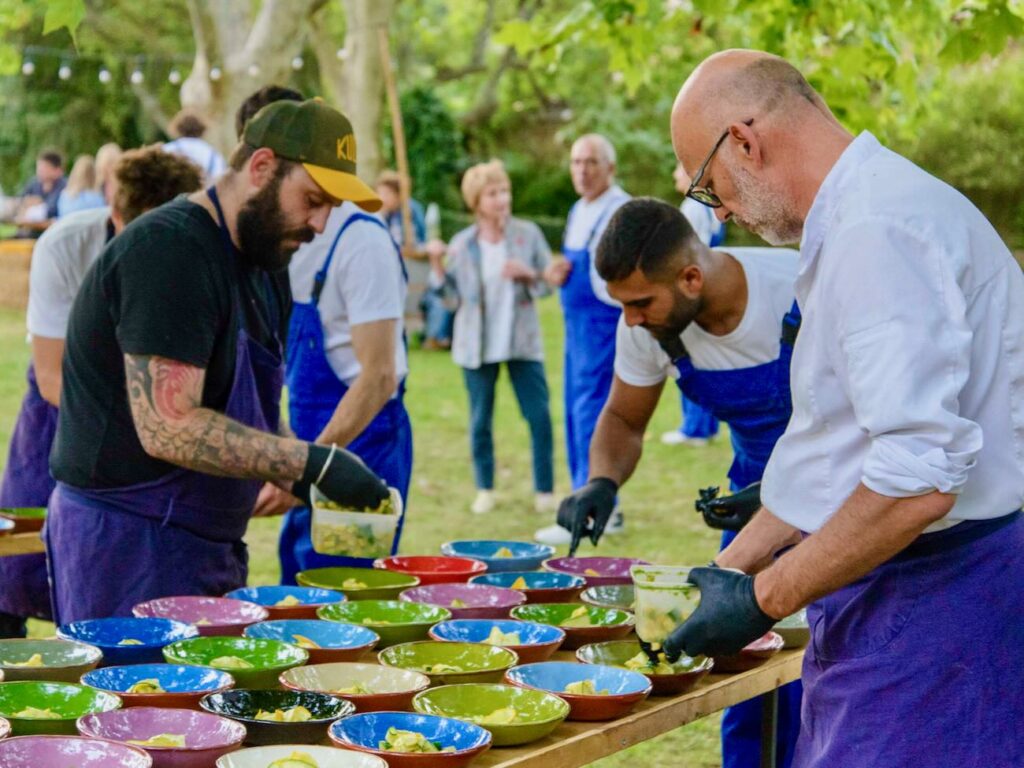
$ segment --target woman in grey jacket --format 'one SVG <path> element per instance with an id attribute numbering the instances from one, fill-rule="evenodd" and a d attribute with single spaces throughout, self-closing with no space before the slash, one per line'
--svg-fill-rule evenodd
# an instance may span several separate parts
<path id="1" fill-rule="evenodd" d="M 535 505 L 539 512 L 554 510 L 553 485 L 552 431 L 539 321 L 534 300 L 552 292 L 542 275 L 552 255 L 537 225 L 511 216 L 511 183 L 500 160 L 472 166 L 464 175 L 461 187 L 465 202 L 474 215 L 476 223 L 456 234 L 449 245 L 447 266 L 438 258 L 432 258 L 433 282 L 445 285 L 445 292 L 459 303 L 454 322 L 452 359 L 463 368 L 470 404 L 471 445 L 477 494 L 471 509 L 478 514 L 494 509 L 494 458 L 492 429 L 495 386 L 501 364 L 505 363 L 522 413 L 530 428 L 532 446 Z"/>

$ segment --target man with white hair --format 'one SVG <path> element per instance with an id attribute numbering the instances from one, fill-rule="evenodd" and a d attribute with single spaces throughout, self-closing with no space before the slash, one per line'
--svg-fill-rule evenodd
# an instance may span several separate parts
<path id="1" fill-rule="evenodd" d="M 689 76 L 674 104 L 671 127 L 675 152 L 693 179 L 688 194 L 776 245 L 801 241 L 795 292 L 804 318 L 791 363 L 793 416 L 768 461 L 760 492 L 764 507 L 715 561 L 720 568 L 695 568 L 689 576 L 702 592 L 699 608 L 665 642 L 666 656 L 731 654 L 766 631 L 777 620 L 807 605 L 812 638 L 803 666 L 804 708 L 794 766 L 801 768 L 1024 766 L 1024 680 L 1018 658 L 1024 637 L 1020 600 L 1024 589 L 1024 463 L 1021 459 L 1024 431 L 1024 274 L 985 217 L 958 192 L 883 146 L 868 132 L 850 135 L 793 65 L 757 51 L 726 51 L 708 58 Z"/>
<path id="2" fill-rule="evenodd" d="M 589 446 L 601 411 L 610 391 L 614 373 L 615 339 L 621 308 L 609 295 L 605 283 L 597 273 L 593 256 L 604 229 L 613 214 L 630 196 L 615 183 L 616 155 L 613 145 L 605 136 L 594 133 L 579 137 L 572 146 L 570 171 L 574 188 L 580 197 L 569 213 L 562 249 L 565 258 L 554 261 L 544 275 L 550 284 L 559 286 L 565 325 L 564 393 L 567 453 L 573 491 L 587 485 L 589 470 Z M 537 530 L 535 537 L 540 542 L 554 545 L 571 543 L 571 533 L 557 524 Z M 606 528 L 608 534 L 622 532 L 622 513 L 616 509 Z"/>

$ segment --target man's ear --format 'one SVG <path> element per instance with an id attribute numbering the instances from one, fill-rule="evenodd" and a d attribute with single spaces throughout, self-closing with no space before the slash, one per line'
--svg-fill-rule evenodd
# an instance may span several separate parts
<path id="1" fill-rule="evenodd" d="M 759 169 L 763 164 L 763 148 L 760 138 L 751 125 L 744 122 L 736 122 L 729 126 L 730 141 L 738 150 L 743 159 Z"/>
<path id="2" fill-rule="evenodd" d="M 110 214 L 110 218 L 114 228 L 115 235 L 120 234 L 126 226 L 123 216 L 119 210 L 115 207 L 111 207 Z"/>
<path id="3" fill-rule="evenodd" d="M 703 286 L 703 273 L 699 265 L 694 263 L 684 267 L 677 272 L 675 283 L 678 290 L 689 299 L 695 299 L 700 296 Z"/>
<path id="4" fill-rule="evenodd" d="M 279 160 L 271 149 L 263 147 L 254 151 L 249 159 L 248 168 L 249 181 L 254 187 L 261 188 L 273 178 Z"/>

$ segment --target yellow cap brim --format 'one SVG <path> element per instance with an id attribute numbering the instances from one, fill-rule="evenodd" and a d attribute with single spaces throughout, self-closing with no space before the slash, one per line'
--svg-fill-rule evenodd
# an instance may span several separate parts
<path id="1" fill-rule="evenodd" d="M 303 166 L 317 185 L 334 198 L 352 202 L 364 210 L 370 212 L 377 212 L 382 206 L 382 201 L 372 189 L 355 175 L 340 171 L 310 164 L 303 163 Z"/>

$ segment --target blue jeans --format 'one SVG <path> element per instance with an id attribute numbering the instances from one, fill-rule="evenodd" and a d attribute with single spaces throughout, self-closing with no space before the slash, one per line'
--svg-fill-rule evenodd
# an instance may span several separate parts
<path id="1" fill-rule="evenodd" d="M 424 292 L 420 301 L 420 307 L 424 317 L 424 339 L 447 342 L 451 342 L 453 329 L 454 313 L 446 307 L 440 292 L 434 289 L 427 288 Z"/>
<path id="2" fill-rule="evenodd" d="M 549 394 L 543 364 L 537 361 L 511 360 L 505 363 L 508 370 L 521 413 L 528 423 L 531 435 L 534 486 L 537 493 L 547 493 L 553 491 L 553 448 L 552 427 L 549 409 Z M 488 363 L 474 369 L 463 369 L 466 386 L 469 394 L 471 431 L 470 438 L 476 485 L 478 489 L 494 489 L 494 456 L 492 427 L 496 384 L 501 363 Z"/>

